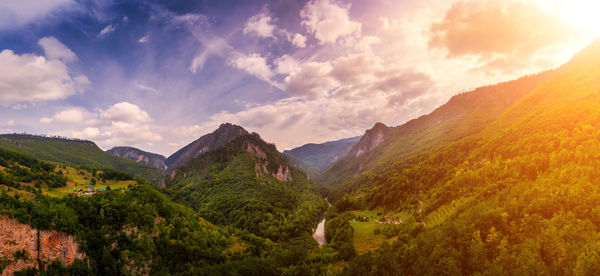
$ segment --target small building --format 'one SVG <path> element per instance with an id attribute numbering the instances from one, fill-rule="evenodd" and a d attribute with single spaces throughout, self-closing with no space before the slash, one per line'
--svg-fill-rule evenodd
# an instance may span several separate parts
<path id="1" fill-rule="evenodd" d="M 88 192 L 94 192 L 95 191 L 95 187 L 93 186 L 89 186 L 87 189 Z"/>

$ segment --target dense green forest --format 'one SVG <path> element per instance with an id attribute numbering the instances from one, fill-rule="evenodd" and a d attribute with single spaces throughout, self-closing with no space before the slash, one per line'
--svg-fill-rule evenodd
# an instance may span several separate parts
<path id="1" fill-rule="evenodd" d="M 600 81 L 600 43 L 596 43 L 560 69 L 560 74 L 540 85 L 478 132 L 451 143 L 442 144 L 409 157 L 381 164 L 374 169 L 342 184 L 331 196 L 338 199 L 334 204 L 340 212 L 364 209 L 381 209 L 387 212 L 400 211 L 410 214 L 413 219 L 391 228 L 390 235 L 397 235 L 397 240 L 374 251 L 361 254 L 350 261 L 344 272 L 351 275 L 468 275 L 472 274 L 513 275 L 597 275 L 600 271 L 600 220 L 598 216 L 600 195 L 599 179 L 600 153 Z M 348 192 L 361 196 L 349 196 Z"/>
<path id="2" fill-rule="evenodd" d="M 49 274 L 94 275 L 149 274 L 158 275 L 401 275 L 600 275 L 600 92 L 600 44 L 599 40 L 559 69 L 459 95 L 433 113 L 389 130 L 383 142 L 365 154 L 345 157 L 328 168 L 321 179 L 323 187 L 315 183 L 291 160 L 257 135 L 231 125 L 239 135 L 230 135 L 227 143 L 215 141 L 217 135 L 207 136 L 215 148 L 200 154 L 186 152 L 191 158 L 164 177 L 160 188 L 115 167 L 79 167 L 94 176 L 90 180 L 115 183 L 125 181 L 119 188 L 88 196 L 46 196 L 42 189 L 65 187 L 71 180 L 65 174 L 74 163 L 43 157 L 49 150 L 33 156 L 26 155 L 35 148 L 20 140 L 0 140 L 21 152 L 0 149 L 0 214 L 41 230 L 58 230 L 74 236 L 84 257 L 66 268 L 59 262 L 18 272 L 26 275 Z M 311 236 L 318 221 L 324 216 L 327 245 L 319 246 Z M 28 251 L 18 251 L 13 256 L 0 258 L 0 266 L 33 257 Z M 80 143 L 85 147 L 96 147 L 80 141 L 55 140 L 51 143 Z M 329 208 L 324 196 L 334 203 Z"/>
<path id="3" fill-rule="evenodd" d="M 150 183 L 157 183 L 162 177 L 160 170 L 145 164 L 123 158 L 117 157 L 105 152 L 91 141 L 39 136 L 23 134 L 4 134 L 0 136 L 0 148 L 22 153 L 42 160 L 53 161 L 72 166 L 83 166 L 91 168 L 102 169 L 107 168 L 124 172 L 134 176 L 143 178 Z"/>
<path id="4" fill-rule="evenodd" d="M 65 268 L 60 262 L 41 264 L 44 269 L 32 268 L 16 273 L 28 275 L 44 274 L 97 275 L 148 274 L 157 275 L 317 275 L 339 270 L 333 264 L 349 259 L 337 243 L 330 246 L 318 247 L 311 234 L 318 218 L 327 206 L 318 191 L 323 192 L 305 177 L 304 173 L 294 168 L 290 168 L 292 180 L 284 182 L 265 172 L 264 177 L 257 178 L 253 166 L 250 175 L 245 165 L 252 163 L 252 157 L 245 152 L 234 158 L 229 157 L 241 143 L 251 142 L 264 148 L 273 167 L 266 166 L 268 170 L 286 164 L 284 157 L 257 136 L 249 135 L 225 147 L 180 169 L 185 174 L 189 171 L 191 176 L 199 177 L 197 165 L 210 160 L 210 170 L 224 166 L 219 173 L 204 176 L 207 183 L 221 187 L 201 197 L 198 192 L 187 198 L 180 195 L 190 192 L 191 184 L 179 194 L 175 185 L 163 192 L 172 194 L 176 200 L 192 206 L 195 210 L 174 202 L 155 187 L 138 178 L 138 184 L 88 196 L 67 195 L 63 197 L 46 197 L 41 191 L 56 179 L 67 180 L 61 173 L 69 169 L 64 165 L 42 161 L 22 154 L 0 149 L 0 214 L 41 230 L 58 230 L 74 236 L 85 258 Z M 132 177 L 119 171 L 107 169 L 97 173 L 97 179 L 128 180 Z M 34 258 L 34 252 L 20 251 L 14 256 L 3 256 L 0 268 L 21 258 Z M 198 208 L 207 202 L 215 206 Z M 285 195 L 289 202 L 278 200 Z M 202 216 L 214 221 L 217 225 L 205 220 Z M 214 163 L 212 158 L 224 158 Z"/>

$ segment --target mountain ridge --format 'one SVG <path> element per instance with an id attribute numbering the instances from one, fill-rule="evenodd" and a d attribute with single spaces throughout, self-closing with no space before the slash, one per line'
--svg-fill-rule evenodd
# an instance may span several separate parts
<path id="1" fill-rule="evenodd" d="M 229 123 L 222 123 L 218 129 L 211 133 L 202 136 L 174 153 L 165 160 L 165 164 L 167 165 L 169 172 L 184 164 L 188 161 L 202 154 L 210 151 L 231 141 L 241 135 L 248 134 L 246 130 L 240 126 Z"/>
<path id="2" fill-rule="evenodd" d="M 143 163 L 159 169 L 162 171 L 166 171 L 168 168 L 165 163 L 166 157 L 162 155 L 145 151 L 134 147 L 126 146 L 118 146 L 105 151 L 111 154 L 116 156 L 129 159 L 134 161 Z"/>

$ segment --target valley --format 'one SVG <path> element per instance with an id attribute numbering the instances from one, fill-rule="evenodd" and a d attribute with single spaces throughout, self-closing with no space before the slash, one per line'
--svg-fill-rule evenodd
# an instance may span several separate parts
<path id="1" fill-rule="evenodd" d="M 242 1 L 111 1 L 0 1 L 0 276 L 92 275 L 363 276 L 428 275 L 600 275 L 600 18 L 596 1 L 496 0 L 448 0 L 358 1 L 354 0 Z"/>

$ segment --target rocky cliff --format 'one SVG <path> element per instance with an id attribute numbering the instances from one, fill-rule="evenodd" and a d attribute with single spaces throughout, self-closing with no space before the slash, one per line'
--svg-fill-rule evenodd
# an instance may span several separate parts
<path id="1" fill-rule="evenodd" d="M 115 147 L 107 151 L 109 153 L 113 155 L 139 162 L 155 167 L 163 171 L 167 171 L 167 167 L 165 164 L 166 157 L 161 155 L 140 150 L 136 148 L 122 146 L 124 147 Z"/>
<path id="2" fill-rule="evenodd" d="M 366 131 L 362 137 L 354 147 L 349 151 L 348 155 L 355 157 L 357 157 L 365 153 L 369 152 L 382 143 L 389 133 L 391 132 L 392 128 L 389 127 L 382 123 L 379 122 L 374 125 L 374 127 Z"/>
<path id="3" fill-rule="evenodd" d="M 59 259 L 66 266 L 70 265 L 77 259 L 83 259 L 86 255 L 78 252 L 78 245 L 74 240 L 73 236 L 67 235 L 66 233 L 53 230 L 51 231 L 42 231 L 35 229 L 28 225 L 20 223 L 16 220 L 5 217 L 0 217 L 0 258 L 7 261 L 1 276 L 10 275 L 17 271 L 37 266 L 39 261 L 44 264 L 49 264 Z"/>

